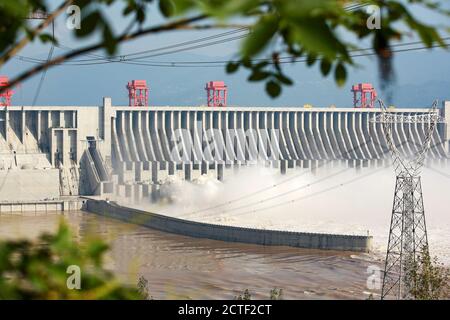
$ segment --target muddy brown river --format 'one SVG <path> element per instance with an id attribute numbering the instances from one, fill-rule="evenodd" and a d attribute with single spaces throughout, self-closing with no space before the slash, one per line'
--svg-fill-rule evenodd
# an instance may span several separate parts
<path id="1" fill-rule="evenodd" d="M 369 255 L 349 252 L 323 251 L 284 247 L 270 247 L 232 243 L 174 235 L 118 221 L 84 212 L 72 212 L 67 214 L 27 215 L 0 215 L 0 239 L 35 238 L 41 233 L 55 231 L 62 216 L 68 222 L 77 240 L 83 242 L 92 235 L 99 236 L 110 244 L 111 249 L 106 258 L 106 267 L 114 271 L 121 280 L 130 284 L 136 284 L 139 276 L 144 276 L 149 282 L 150 294 L 156 299 L 231 299 L 248 288 L 253 298 L 269 298 L 269 291 L 274 288 L 282 288 L 284 299 L 367 299 L 370 293 L 378 294 L 377 279 L 370 276 L 370 271 L 380 267 L 380 261 Z"/>

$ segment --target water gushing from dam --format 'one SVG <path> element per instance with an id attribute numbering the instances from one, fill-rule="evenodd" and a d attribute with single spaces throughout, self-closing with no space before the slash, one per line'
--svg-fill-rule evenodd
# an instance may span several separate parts
<path id="1" fill-rule="evenodd" d="M 363 235 L 369 232 L 374 238 L 374 256 L 379 259 L 384 258 L 386 248 L 395 178 L 392 168 L 365 168 L 357 171 L 341 167 L 330 168 L 314 173 L 293 172 L 287 175 L 282 175 L 276 170 L 264 167 L 253 167 L 241 171 L 222 183 L 206 176 L 196 181 L 190 182 L 180 180 L 167 182 L 164 186 L 165 199 L 156 204 L 144 200 L 134 206 L 167 215 L 196 221 L 264 229 L 343 234 L 358 234 Z M 450 200 L 446 195 L 450 185 L 450 178 L 445 176 L 445 172 L 450 172 L 450 167 L 440 168 L 429 167 L 424 170 L 423 178 L 430 246 L 432 254 L 437 255 L 445 264 L 450 265 L 450 244 L 447 238 L 450 233 Z"/>

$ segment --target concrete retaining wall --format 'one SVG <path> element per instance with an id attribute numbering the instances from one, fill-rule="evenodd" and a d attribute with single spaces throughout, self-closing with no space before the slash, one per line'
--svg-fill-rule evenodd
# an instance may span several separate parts
<path id="1" fill-rule="evenodd" d="M 24 201 L 18 202 L 0 202 L 0 214 L 16 214 L 38 212 L 49 212 L 72 211 L 77 211 L 81 209 L 83 204 L 82 200 L 53 200 L 51 201 L 32 201 L 28 202 Z"/>
<path id="2" fill-rule="evenodd" d="M 0 201 L 7 201 L 11 202 L 18 201 L 36 201 L 59 198 L 60 194 L 59 183 L 59 169 L 10 169 L 8 170 L 0 170 Z"/>
<path id="3" fill-rule="evenodd" d="M 315 249 L 340 250 L 350 251 L 369 252 L 372 246 L 372 237 L 368 236 L 360 236 L 327 234 L 292 232 L 244 228 L 195 222 L 166 216 L 117 205 L 116 203 L 90 199 L 85 202 L 84 209 L 90 212 L 105 216 L 171 233 L 194 237 L 225 241 L 276 246 L 288 246 Z"/>

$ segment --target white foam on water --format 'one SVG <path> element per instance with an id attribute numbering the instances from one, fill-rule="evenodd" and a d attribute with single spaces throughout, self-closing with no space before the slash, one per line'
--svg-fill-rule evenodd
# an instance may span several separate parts
<path id="1" fill-rule="evenodd" d="M 192 182 L 184 181 L 174 178 L 163 184 L 162 193 L 167 200 L 157 204 L 139 204 L 153 211 L 181 218 L 205 222 L 255 228 L 309 232 L 365 235 L 369 232 L 374 238 L 374 258 L 383 258 L 387 243 L 395 183 L 395 176 L 392 168 L 380 169 L 364 168 L 360 170 L 341 168 L 319 168 L 315 174 L 303 169 L 292 170 L 286 175 L 281 175 L 278 170 L 258 167 L 253 167 L 240 170 L 227 178 L 224 184 L 210 177 L 203 176 Z M 422 176 L 422 183 L 427 222 L 429 243 L 432 256 L 436 254 L 441 262 L 450 266 L 450 179 L 429 169 L 424 168 Z M 450 172 L 448 167 L 438 167 L 441 172 Z"/>

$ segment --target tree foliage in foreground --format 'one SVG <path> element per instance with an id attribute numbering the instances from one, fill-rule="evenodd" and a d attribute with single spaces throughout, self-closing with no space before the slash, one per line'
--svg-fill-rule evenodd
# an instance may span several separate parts
<path id="1" fill-rule="evenodd" d="M 93 239 L 82 245 L 74 241 L 67 225 L 61 224 L 56 234 L 44 234 L 35 242 L 24 240 L 0 242 L 0 299 L 87 299 L 91 300 L 100 299 L 144 299 L 136 288 L 127 287 L 118 282 L 110 271 L 105 270 L 102 265 L 104 254 L 109 247 L 102 241 Z M 68 266 L 78 266 L 81 271 L 80 289 L 68 289 L 67 280 L 70 276 L 67 272 Z"/>
<path id="2" fill-rule="evenodd" d="M 448 268 L 438 261 L 437 257 L 431 258 L 428 248 L 422 248 L 421 252 L 415 261 L 411 261 L 407 263 L 406 281 L 408 282 L 410 295 L 413 299 L 420 300 L 429 300 L 450 299 L 450 274 Z"/>
<path id="3" fill-rule="evenodd" d="M 443 8 L 440 1 L 426 0 L 370 0 L 366 1 L 328 0 L 91 0 L 64 0 L 62 7 L 72 4 L 79 5 L 82 13 L 81 29 L 72 30 L 75 36 L 81 39 L 97 34 L 101 35 L 99 44 L 87 50 L 76 51 L 61 57 L 60 61 L 103 47 L 111 57 L 116 53 L 120 43 L 149 34 L 165 32 L 178 29 L 194 29 L 203 26 L 213 27 L 218 24 L 225 26 L 233 21 L 243 21 L 248 25 L 250 33 L 241 44 L 241 48 L 234 59 L 227 64 L 226 71 L 232 73 L 241 68 L 250 70 L 249 81 L 264 82 L 267 93 L 272 97 L 280 96 L 283 86 L 293 85 L 293 80 L 286 76 L 282 66 L 292 60 L 303 59 L 308 67 L 317 66 L 323 76 L 333 75 L 337 85 L 344 85 L 347 75 L 347 68 L 355 65 L 352 55 L 352 50 L 361 49 L 360 44 L 366 40 L 371 43 L 368 52 L 374 52 L 378 59 L 382 79 L 388 79 L 392 74 L 391 60 L 393 55 L 392 43 L 417 36 L 426 47 L 440 46 L 447 47 L 440 34 L 448 32 L 448 25 L 440 29 L 429 21 L 422 21 L 413 15 L 410 6 L 423 7 L 432 12 L 446 16 L 450 13 Z M 17 53 L 20 41 L 30 41 L 36 39 L 57 43 L 59 39 L 53 39 L 50 34 L 36 30 L 29 22 L 23 19 L 30 11 L 48 10 L 47 0 L 25 0 L 23 1 L 0 1 L 0 66 Z M 108 7 L 117 3 L 122 3 L 124 18 L 132 18 L 133 22 L 121 33 L 115 34 L 111 25 L 113 20 L 108 15 Z M 369 5 L 376 5 L 381 11 L 381 29 L 369 29 L 366 24 L 372 13 L 366 10 Z M 150 13 L 159 12 L 165 18 L 166 24 L 148 27 Z M 14 79 L 20 82 L 53 64 L 51 62 L 41 68 L 32 69 Z M 345 39 L 356 39 L 351 42 Z"/>

